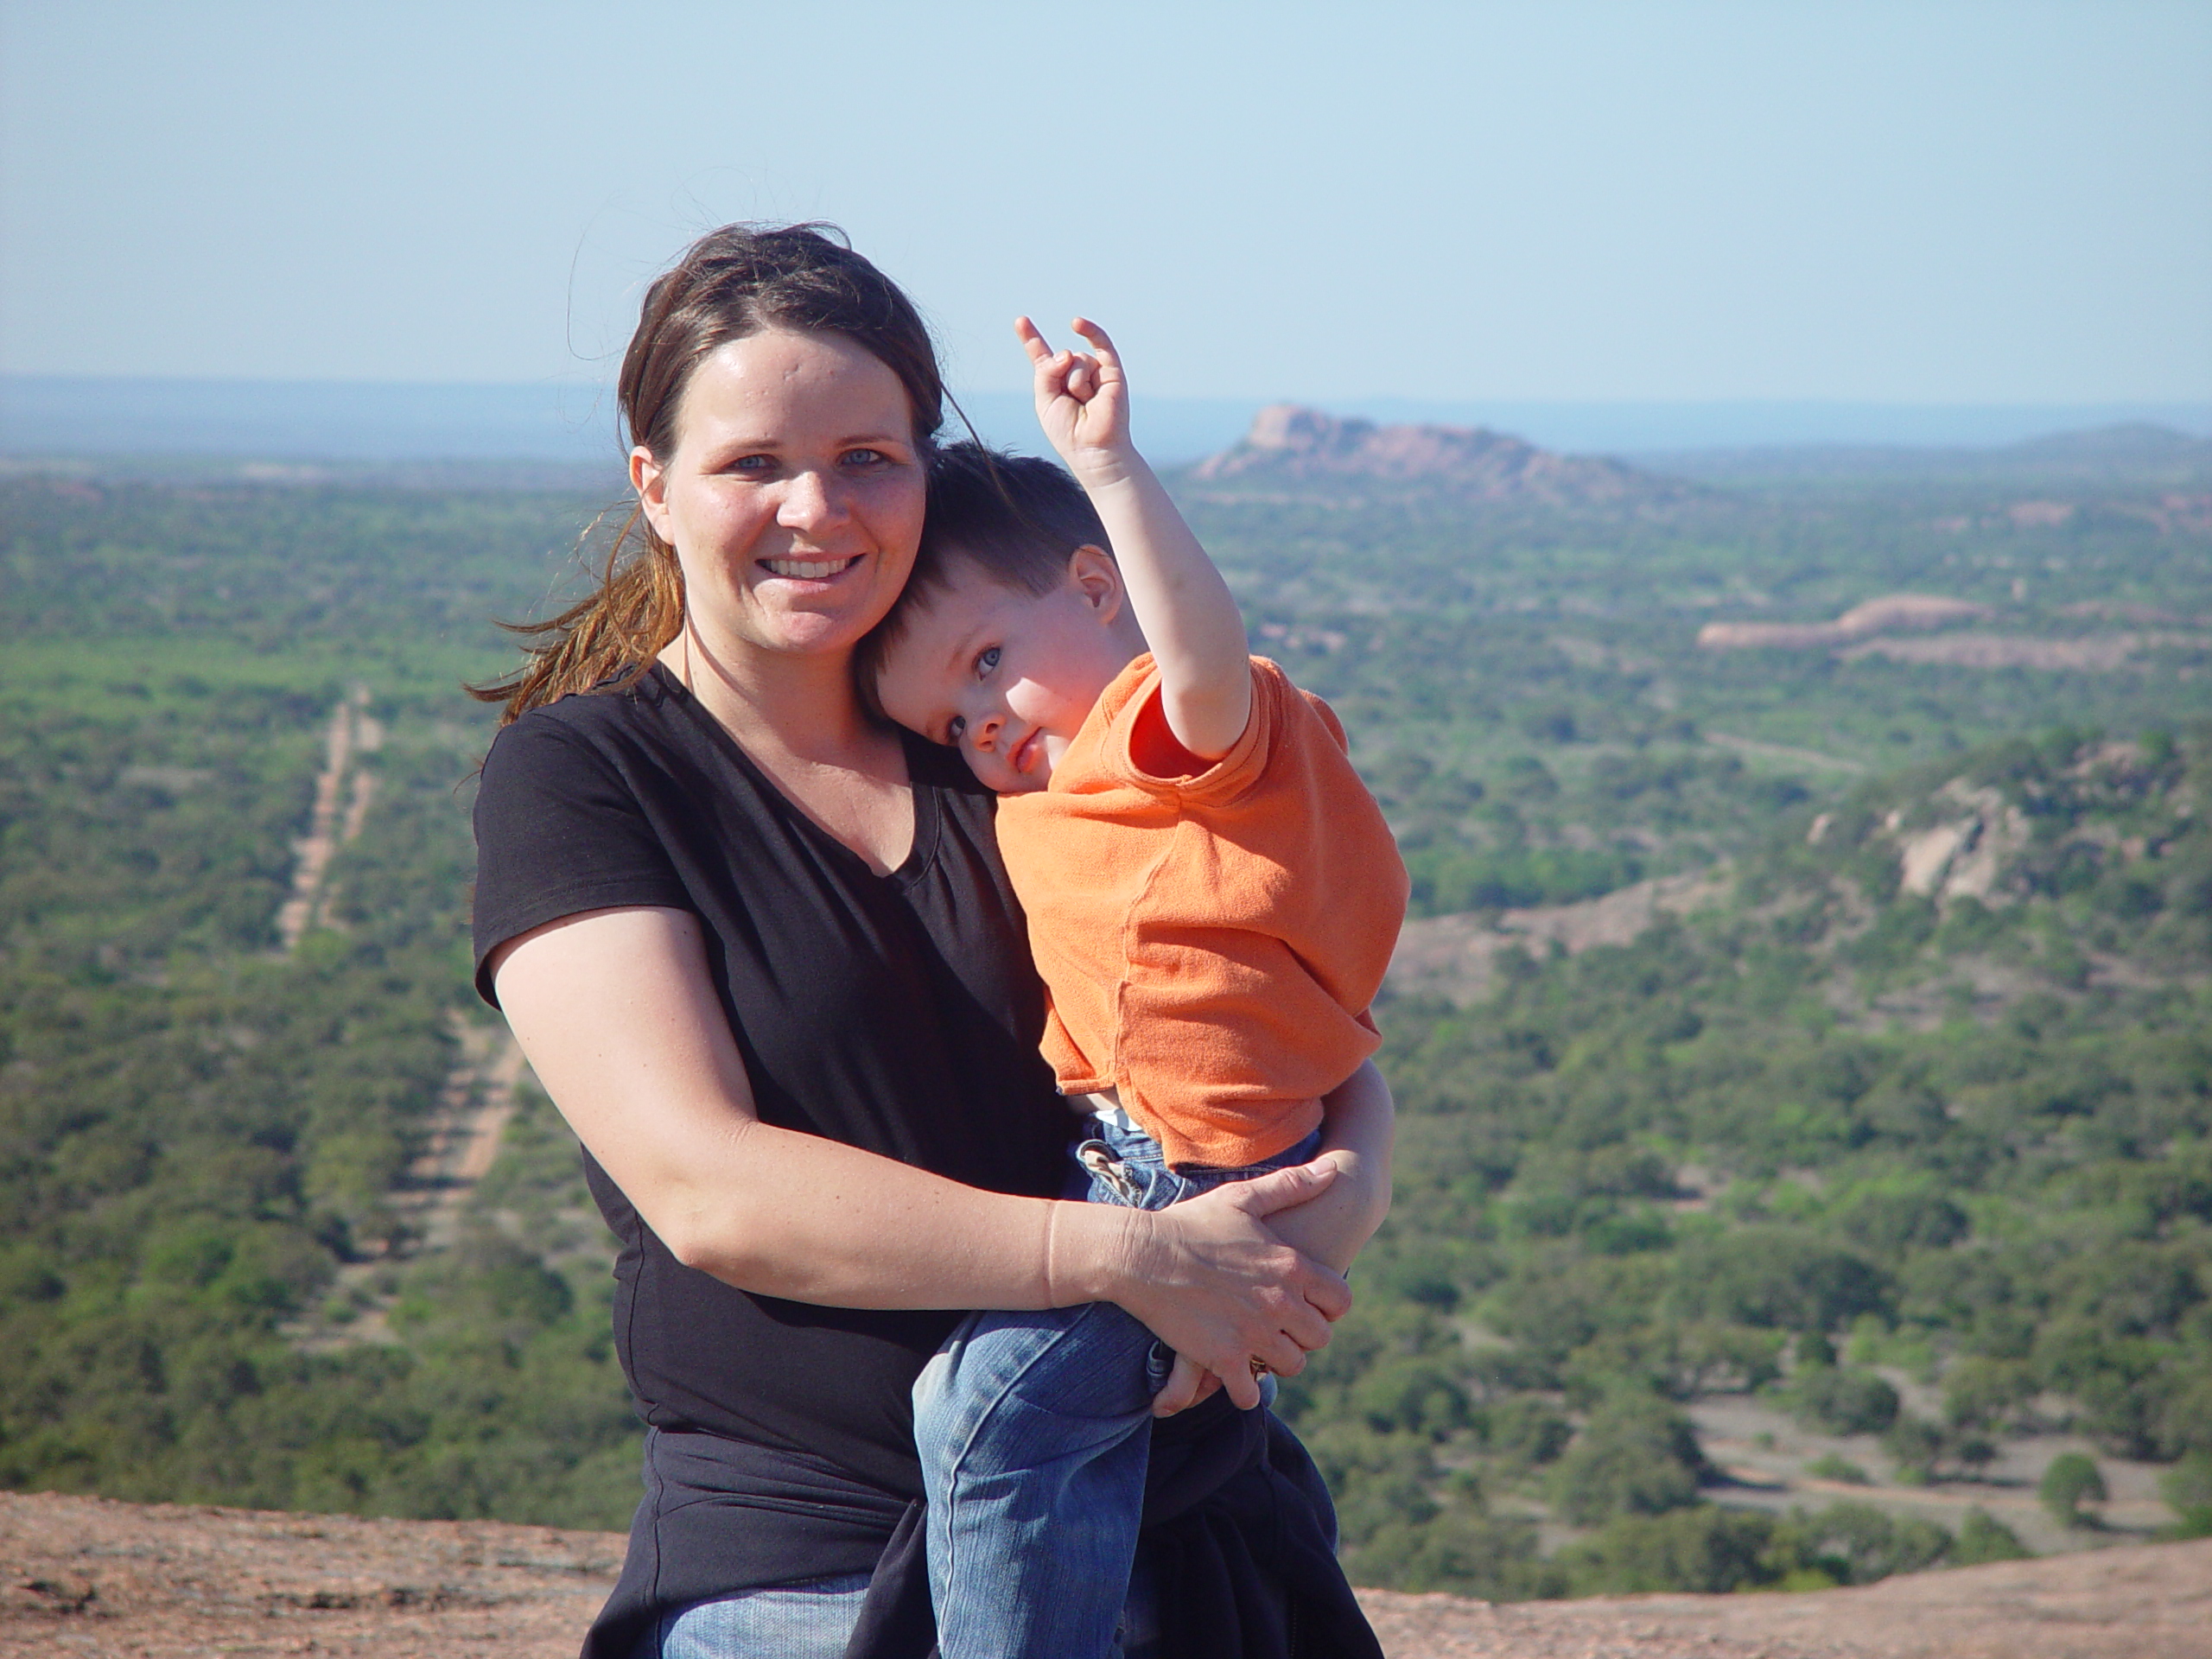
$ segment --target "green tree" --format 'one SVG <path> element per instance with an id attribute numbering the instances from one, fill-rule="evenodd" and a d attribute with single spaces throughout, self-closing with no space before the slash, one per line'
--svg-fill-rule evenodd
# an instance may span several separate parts
<path id="1" fill-rule="evenodd" d="M 2013 1530 L 1978 1505 L 1968 1508 L 1950 1558 L 1951 1564 L 1964 1567 L 1999 1561 L 2033 1558 L 2032 1554 Z"/>
<path id="2" fill-rule="evenodd" d="M 1596 1525 L 1617 1515 L 1657 1515 L 1696 1503 L 1700 1482 L 1711 1472 L 1687 1415 L 1650 1395 L 1624 1393 L 1602 1404 L 1560 1458 L 1548 1483 L 1553 1502 L 1561 1517 L 1580 1525 Z"/>
<path id="3" fill-rule="evenodd" d="M 2082 1507 L 2086 1504 L 2101 1504 L 2108 1499 L 2108 1491 L 2101 1471 L 2093 1459 L 2081 1452 L 2067 1452 L 2052 1459 L 2039 1483 L 2037 1494 L 2052 1517 L 2069 1528 L 2094 1528 L 2101 1522 Z"/>
<path id="4" fill-rule="evenodd" d="M 2177 1516 L 2173 1535 L 2187 1538 L 2212 1536 L 2212 1452 L 2196 1451 L 2190 1453 L 2161 1478 L 2161 1495 Z"/>

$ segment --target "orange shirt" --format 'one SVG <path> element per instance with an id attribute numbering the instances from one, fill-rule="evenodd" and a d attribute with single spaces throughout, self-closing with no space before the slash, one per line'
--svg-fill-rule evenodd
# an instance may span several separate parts
<path id="1" fill-rule="evenodd" d="M 1065 1094 L 1116 1090 L 1122 1107 L 1161 1144 L 1170 1162 L 1230 1168 L 1262 1160 L 1294 1146 L 1320 1123 L 1319 1096 L 1344 1081 L 1380 1042 L 1370 1013 L 1402 921 L 1408 883 L 1389 828 L 1348 760 L 1344 730 L 1325 702 L 1299 690 L 1274 663 L 1254 658 L 1252 717 L 1232 752 L 1191 776 L 1154 777 L 1139 768 L 1131 743 L 1141 715 L 1156 704 L 1160 680 L 1149 655 L 1140 656 L 1109 685 L 1040 792 L 1001 797 L 996 823 L 1006 868 L 1027 912 L 1033 953 L 1052 998 L 1043 1047 Z"/>

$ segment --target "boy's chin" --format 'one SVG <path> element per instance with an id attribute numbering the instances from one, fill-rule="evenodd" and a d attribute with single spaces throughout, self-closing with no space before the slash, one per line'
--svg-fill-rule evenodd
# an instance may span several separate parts
<path id="1" fill-rule="evenodd" d="M 1045 760 L 1026 774 L 994 754 L 986 759 L 970 751 L 963 755 L 972 774 L 988 790 L 1001 796 L 1044 791 L 1049 782 L 1051 765 Z"/>

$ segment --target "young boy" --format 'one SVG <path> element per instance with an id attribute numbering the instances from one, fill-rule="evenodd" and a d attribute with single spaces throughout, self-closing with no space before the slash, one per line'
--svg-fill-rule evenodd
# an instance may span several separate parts
<path id="1" fill-rule="evenodd" d="M 1001 795 L 998 836 L 1052 1001 L 1044 1045 L 1064 1092 L 1095 1116 L 1094 1136 L 1078 1149 L 1094 1199 L 1152 1209 L 1316 1155 L 1325 1096 L 1358 1071 L 1379 1041 L 1368 1013 L 1402 921 L 1408 882 L 1389 830 L 1351 766 L 1335 716 L 1249 650 L 1240 615 L 1226 585 L 1130 441 L 1125 383 L 1110 341 L 1093 323 L 1075 323 L 1092 353 L 1052 352 L 1027 318 L 1016 327 L 1034 366 L 1039 421 L 1071 471 L 955 445 L 938 460 L 917 570 L 861 664 L 866 690 L 900 724 L 960 749 L 978 777 Z M 1151 1402 L 1168 1375 L 1148 1332 L 1116 1306 L 1092 1305 L 1037 1313 L 982 1313 L 964 1323 L 916 1385 L 917 1437 L 925 1472 L 930 1570 L 944 1659 L 1106 1659 L 1129 1580 L 1143 1490 Z"/>

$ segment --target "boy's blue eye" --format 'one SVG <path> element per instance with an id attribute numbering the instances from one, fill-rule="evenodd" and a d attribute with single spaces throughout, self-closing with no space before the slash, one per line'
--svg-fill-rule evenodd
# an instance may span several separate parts
<path id="1" fill-rule="evenodd" d="M 948 722 L 946 741 L 950 744 L 957 744 L 963 735 L 966 728 L 964 716 L 954 715 Z"/>
<path id="2" fill-rule="evenodd" d="M 1001 648 L 995 645 L 985 649 L 978 657 L 977 664 L 979 673 L 995 670 L 1001 659 Z"/>

